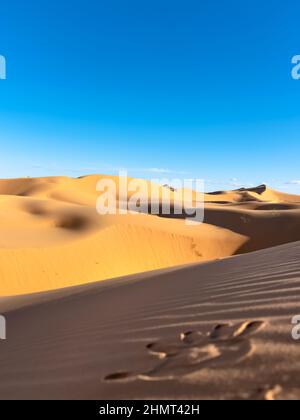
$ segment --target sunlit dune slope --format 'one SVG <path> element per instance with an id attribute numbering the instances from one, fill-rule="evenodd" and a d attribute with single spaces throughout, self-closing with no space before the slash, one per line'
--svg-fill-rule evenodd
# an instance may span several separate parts
<path id="1" fill-rule="evenodd" d="M 105 176 L 95 175 L 76 179 L 62 177 L 32 179 L 0 180 L 0 296 L 22 294 L 65 287 L 152 270 L 216 259 L 292 241 L 300 240 L 300 198 L 277 192 L 262 186 L 255 189 L 205 194 L 205 223 L 197 226 L 188 226 L 182 217 L 172 215 L 162 217 L 145 214 L 137 214 L 100 216 L 96 211 L 96 203 L 99 193 L 96 189 L 97 182 Z M 167 189 L 173 203 L 177 194 L 168 188 L 161 188 L 159 197 L 160 203 Z M 118 196 L 119 201 L 124 201 L 127 197 Z M 119 182 L 119 178 L 109 177 L 114 181 Z"/>

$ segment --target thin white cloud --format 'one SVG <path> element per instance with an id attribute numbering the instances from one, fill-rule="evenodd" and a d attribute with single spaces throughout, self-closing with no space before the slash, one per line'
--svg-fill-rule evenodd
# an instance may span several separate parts
<path id="1" fill-rule="evenodd" d="M 190 175 L 190 172 L 184 171 L 178 171 L 166 168 L 150 167 L 152 168 L 127 168 L 128 172 L 143 173 L 147 173 L 165 175 Z"/>
<path id="2" fill-rule="evenodd" d="M 219 180 L 205 179 L 205 184 L 209 190 L 215 189 L 222 190 L 229 190 L 243 188 L 250 188 L 256 185 L 255 184 L 255 183 L 248 181 L 243 181 L 235 177 L 232 177 L 234 178 Z"/>
<path id="3" fill-rule="evenodd" d="M 145 168 L 143 169 L 142 170 L 142 171 L 151 173 L 166 174 L 170 174 L 174 172 L 169 169 L 161 168 Z"/>
<path id="4" fill-rule="evenodd" d="M 285 183 L 288 185 L 299 185 L 300 187 L 300 180 L 292 180 Z"/>

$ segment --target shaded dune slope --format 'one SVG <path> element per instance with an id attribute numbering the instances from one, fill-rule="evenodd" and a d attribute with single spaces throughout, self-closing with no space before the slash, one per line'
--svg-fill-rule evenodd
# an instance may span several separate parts
<path id="1" fill-rule="evenodd" d="M 0 399 L 52 398 L 91 399 L 161 398 L 262 399 L 300 399 L 300 345 L 291 339 L 291 318 L 299 312 L 300 284 L 300 242 L 232 258 L 178 269 L 168 270 L 40 294 L 0 299 L 0 311 L 7 316 L 9 339 L 1 344 L 0 374 Z"/>

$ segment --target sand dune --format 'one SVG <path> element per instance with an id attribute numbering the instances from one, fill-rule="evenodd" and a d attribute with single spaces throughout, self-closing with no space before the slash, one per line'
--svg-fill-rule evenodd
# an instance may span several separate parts
<path id="1" fill-rule="evenodd" d="M 300 282 L 300 242 L 219 261 L 151 273 L 46 293 L 1 299 L 0 310 L 7 318 L 9 339 L 1 344 L 0 371 L 0 399 L 50 399 L 172 398 L 201 399 L 299 399 L 300 345 L 291 339 L 291 318 L 299 312 Z"/>
<path id="2" fill-rule="evenodd" d="M 251 189 L 205 194 L 205 224 L 198 226 L 187 226 L 182 217 L 160 217 L 143 214 L 139 215 L 113 216 L 98 216 L 95 206 L 98 195 L 95 184 L 105 176 L 95 175 L 77 179 L 62 177 L 32 179 L 0 180 L 0 296 L 5 296 L 45 291 L 154 270 L 221 258 L 282 244 L 300 239 L 300 197 L 279 193 L 264 186 Z M 168 189 L 174 203 L 175 198 L 174 190 Z M 158 200 L 163 200 L 162 190 Z M 118 178 L 109 177 L 119 183 Z"/>
<path id="3" fill-rule="evenodd" d="M 202 225 L 190 226 L 185 223 L 184 216 L 137 214 L 98 216 L 95 206 L 97 198 L 96 184 L 101 176 L 90 176 L 77 179 L 63 177 L 32 179 L 0 180 L 0 312 L 6 316 L 8 339 L 0 344 L 0 399 L 145 399 L 149 398 L 212 399 L 299 399 L 300 347 L 291 337 L 291 319 L 299 313 L 300 281 L 300 223 L 300 197 L 277 192 L 263 185 L 256 188 L 205 194 L 205 219 Z M 158 195 L 161 204 L 167 188 L 175 205 L 176 191 L 166 186 Z"/>
<path id="4" fill-rule="evenodd" d="M 292 202 L 300 203 L 300 196 L 283 193 L 273 190 L 265 185 L 247 189 L 243 188 L 237 190 L 231 191 L 223 191 L 206 194 L 206 201 L 217 202 L 239 203 L 255 201 L 260 202 L 265 202 L 267 201 L 275 203 L 280 202 Z"/>

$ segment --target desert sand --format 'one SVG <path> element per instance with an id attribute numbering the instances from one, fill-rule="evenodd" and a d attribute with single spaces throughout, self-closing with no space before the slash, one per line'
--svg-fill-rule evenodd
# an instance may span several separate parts
<path id="1" fill-rule="evenodd" d="M 159 217 L 147 214 L 133 215 L 112 215 L 100 216 L 96 211 L 96 202 L 99 194 L 96 190 L 97 181 L 104 176 L 97 175 L 74 179 L 61 177 L 34 179 L 0 180 L 0 296 L 7 296 L 52 290 L 154 270 L 217 259 L 295 241 L 300 239 L 300 197 L 282 194 L 262 186 L 255 189 L 206 194 L 205 223 L 198 226 L 188 226 L 183 219 L 171 217 Z"/>
<path id="2" fill-rule="evenodd" d="M 153 216 L 149 215 L 99 216 L 95 209 L 97 175 L 78 179 L 62 178 L 0 180 L 0 313 L 6 315 L 8 338 L 0 343 L 0 399 L 145 399 L 149 398 L 214 399 L 300 399 L 300 343 L 291 338 L 291 318 L 299 313 L 300 279 L 300 197 L 281 193 L 262 186 L 256 188 L 205 194 L 205 224 L 189 227 L 182 218 Z"/>

